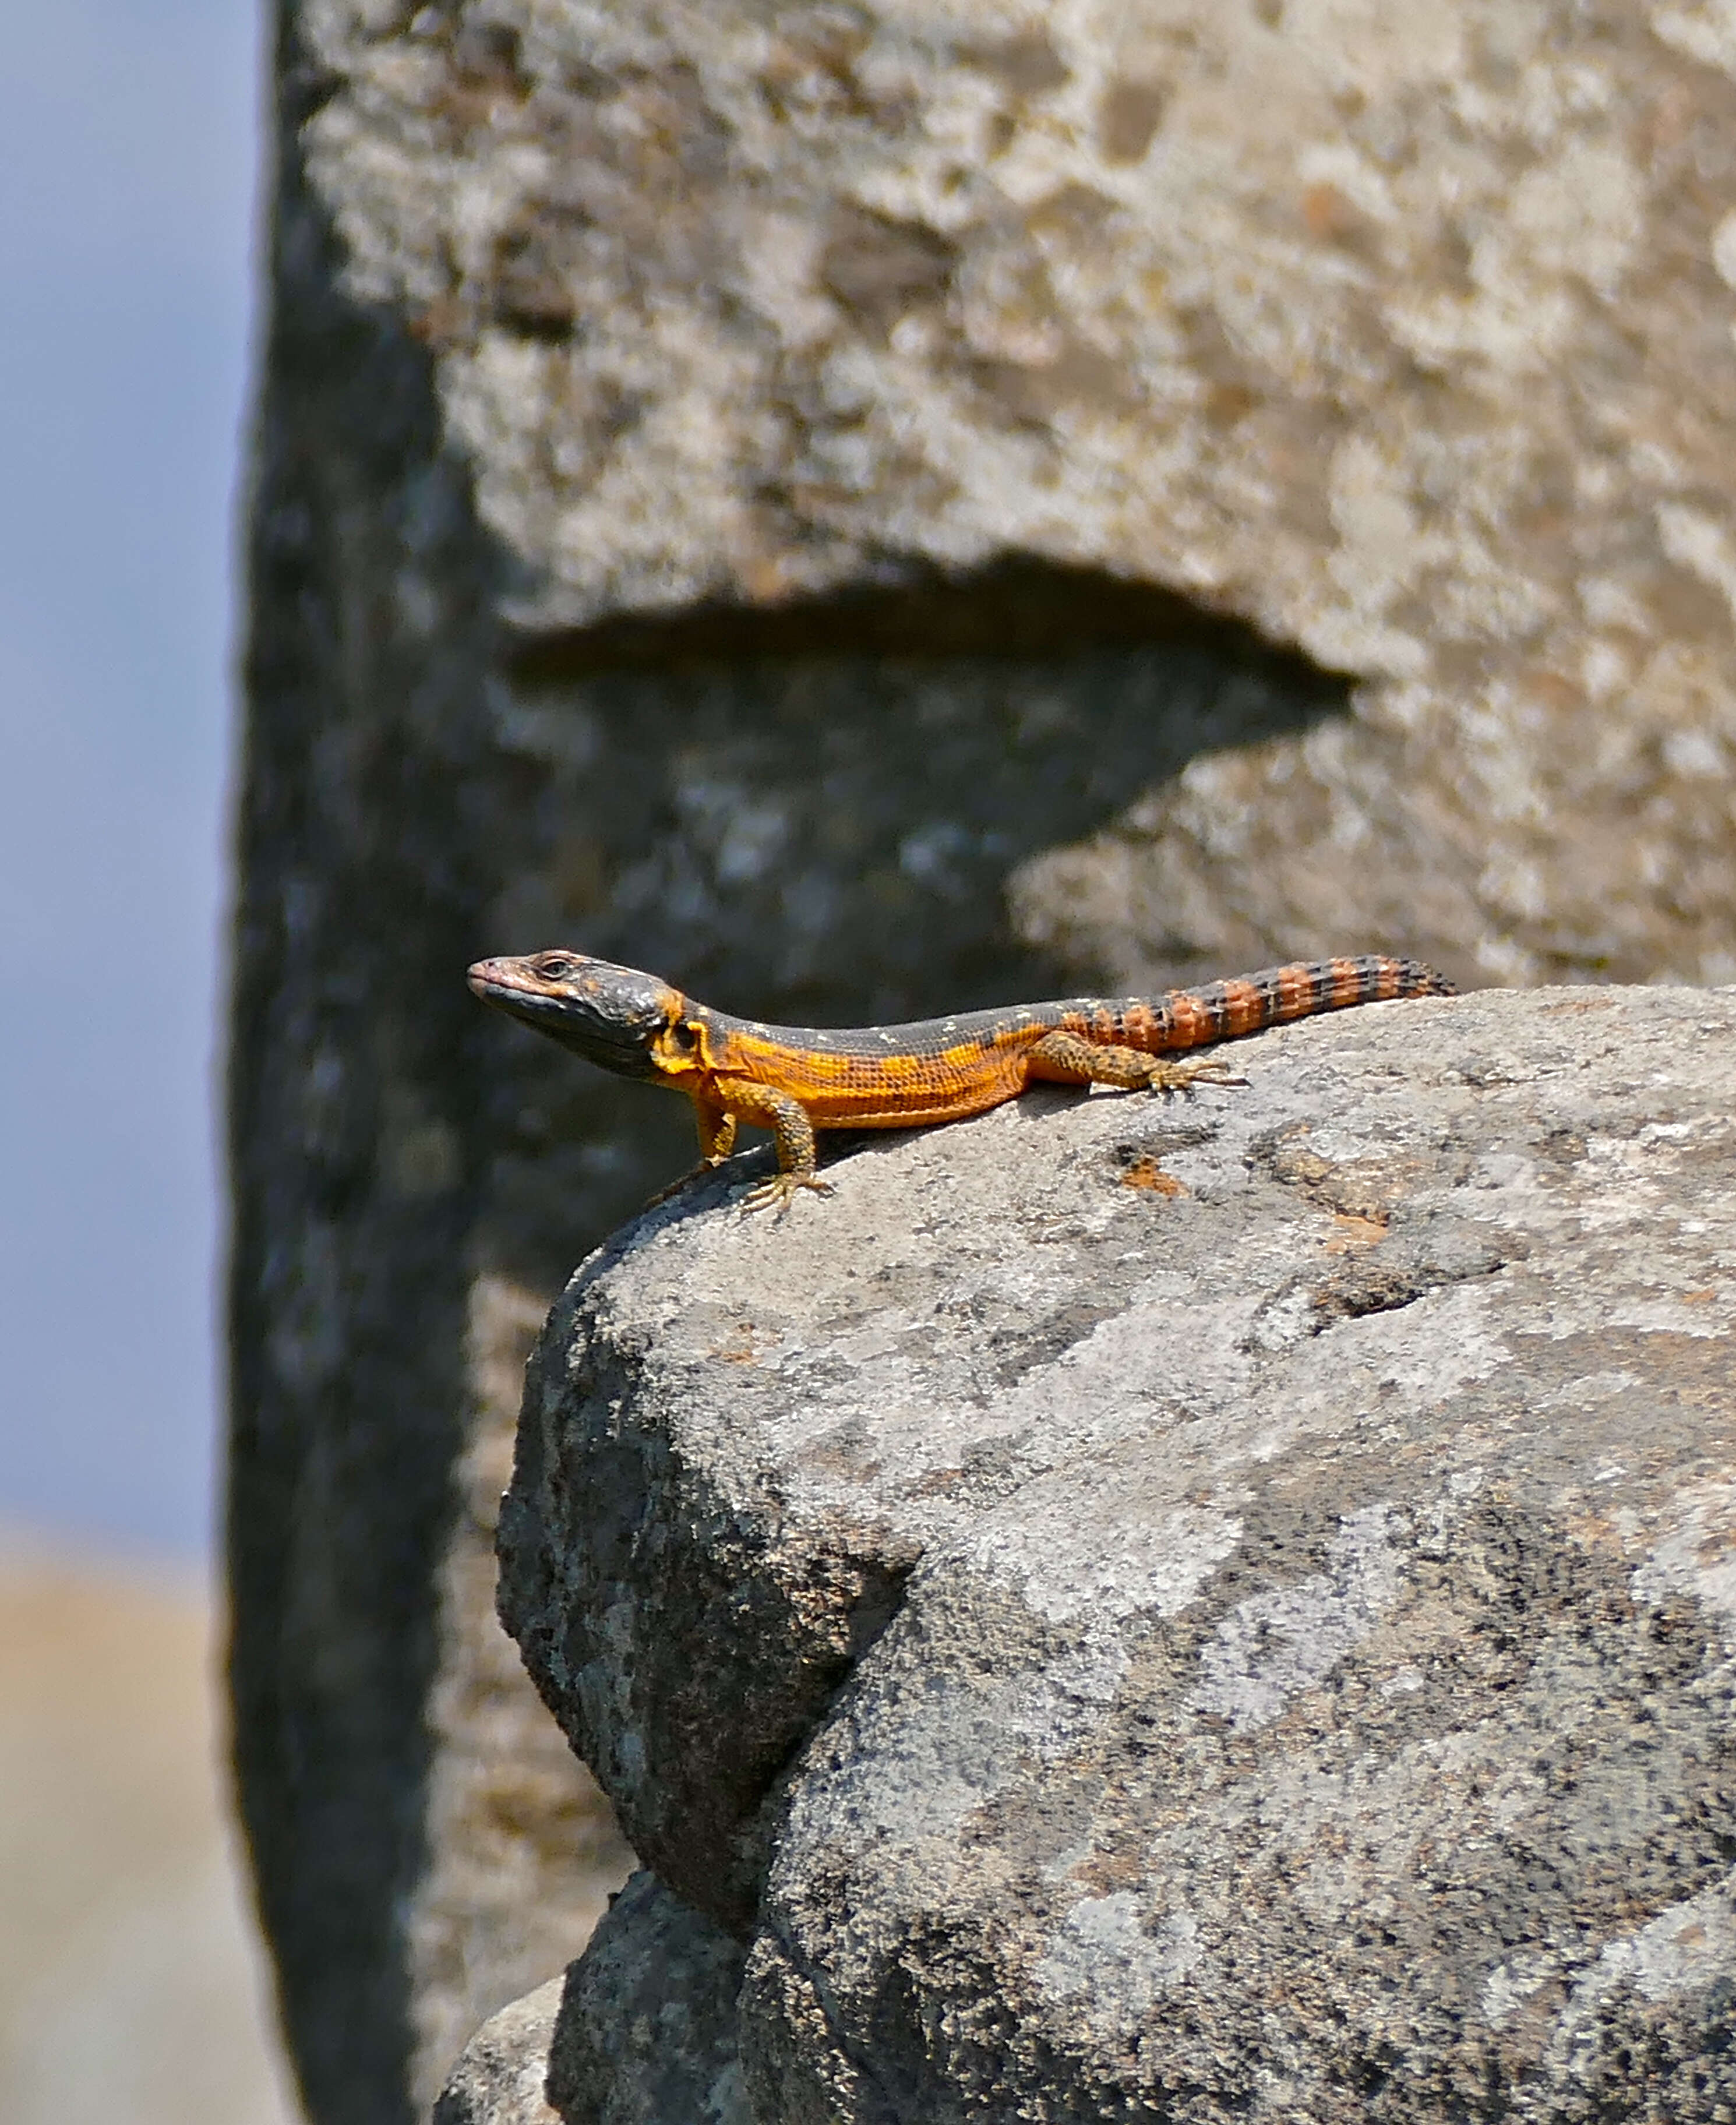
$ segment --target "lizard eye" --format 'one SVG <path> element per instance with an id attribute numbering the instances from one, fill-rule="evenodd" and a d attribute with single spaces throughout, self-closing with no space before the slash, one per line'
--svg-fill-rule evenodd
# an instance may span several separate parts
<path id="1" fill-rule="evenodd" d="M 536 972 L 542 978 L 555 981 L 564 979 L 573 972 L 574 964 L 570 956 L 557 953 L 540 955 L 535 963 Z"/>

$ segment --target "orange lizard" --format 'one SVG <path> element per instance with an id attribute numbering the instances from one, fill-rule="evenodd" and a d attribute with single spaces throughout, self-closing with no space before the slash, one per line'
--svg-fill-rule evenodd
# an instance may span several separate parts
<path id="1" fill-rule="evenodd" d="M 1451 984 L 1419 961 L 1376 955 L 1287 965 L 1149 1000 L 1082 998 L 988 1010 L 889 1026 L 837 1030 L 784 1027 L 736 1018 L 696 1002 L 654 976 L 567 950 L 482 960 L 468 969 L 475 995 L 606 1070 L 682 1091 L 694 1102 L 704 1171 L 729 1157 L 741 1120 L 771 1130 L 780 1171 L 745 1198 L 746 1209 L 787 1205 L 800 1189 L 828 1190 L 815 1172 L 816 1129 L 903 1128 L 953 1121 L 985 1111 L 1040 1081 L 1176 1092 L 1198 1084 L 1242 1085 L 1217 1059 L 1178 1064 L 1164 1057 L 1325 1011 L 1392 998 L 1455 993 Z"/>

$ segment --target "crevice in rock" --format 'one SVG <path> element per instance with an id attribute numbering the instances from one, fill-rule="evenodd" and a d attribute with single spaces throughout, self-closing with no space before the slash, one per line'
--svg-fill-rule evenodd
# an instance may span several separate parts
<path id="1" fill-rule="evenodd" d="M 559 1304 L 531 1362 L 512 1485 L 499 1518 L 499 1614 L 540 1694 L 616 1806 L 632 1847 L 675 1892 L 740 1939 L 751 1937 L 781 1787 L 865 1656 L 898 1614 L 919 1550 L 908 1539 L 888 1549 L 873 1531 L 842 1529 L 812 1549 L 804 1571 L 790 1571 L 773 1520 L 747 1517 L 666 1442 L 632 1431 L 617 1437 L 606 1413 L 630 1406 L 644 1389 L 634 1353 L 616 1350 L 584 1320 L 585 1293 L 628 1251 L 617 1242 Z M 673 1804 L 611 1746 L 597 1703 L 579 1680 L 587 1665 L 624 1658 L 620 1643 L 589 1621 L 625 1587 L 649 1581 L 658 1588 L 638 1624 L 638 1646 L 743 1641 L 734 1688 L 725 1699 L 649 1657 L 635 1662 L 633 1717 L 666 1784 L 680 1785 L 682 1765 L 702 1760 L 714 1766 L 707 1791 Z M 550 1369 L 599 1420 L 588 1450 L 583 1496 L 574 1495 L 565 1461 L 540 1422 Z M 716 1530 L 717 1553 L 677 1575 L 661 1574 L 654 1559 L 681 1552 L 691 1527 Z M 584 1336 L 587 1352 L 576 1375 L 566 1372 L 573 1336 Z"/>
<path id="2" fill-rule="evenodd" d="M 1009 554 L 972 571 L 944 572 L 898 557 L 884 563 L 885 582 L 762 605 L 716 602 L 666 613 L 620 614 L 587 627 L 521 633 L 507 644 L 507 666 L 514 679 L 529 685 L 559 684 L 606 674 L 817 658 L 987 658 L 1039 662 L 1117 648 L 1187 647 L 1214 652 L 1228 665 L 1259 671 L 1271 684 L 1265 736 L 1301 728 L 1346 710 L 1356 675 L 1325 670 L 1295 648 L 1271 640 L 1248 623 L 1155 583 L 1130 580 L 1103 570 L 1058 564 L 1027 554 Z"/>
<path id="3" fill-rule="evenodd" d="M 1378 1258 L 1347 1265 L 1315 1287 L 1313 1297 L 1315 1333 L 1323 1332 L 1338 1321 L 1403 1309 L 1435 1290 L 1493 1275 L 1510 1265 L 1507 1256 L 1493 1251 L 1445 1264 L 1428 1260 L 1382 1261 Z"/>
<path id="4" fill-rule="evenodd" d="M 1522 1245 L 1497 1249 L 1482 1237 L 1448 1231 L 1432 1243 L 1375 1240 L 1361 1256 L 1342 1261 L 1323 1277 L 1307 1274 L 1289 1279 L 1262 1304 L 1239 1347 L 1251 1353 L 1276 1353 L 1327 1332 L 1342 1322 L 1408 1308 L 1433 1291 L 1494 1275 L 1525 1257 Z"/>
<path id="5" fill-rule="evenodd" d="M 872 2090 L 876 2109 L 870 2111 L 858 2101 L 857 2113 L 874 2125 L 900 2125 L 908 2114 L 896 2099 L 887 2077 L 869 2049 L 851 2033 L 844 2010 L 821 1968 L 800 1952 L 788 1925 L 774 1919 L 761 1923 L 760 1942 L 773 1946 L 792 1977 L 806 1986 L 839 2055 Z M 749 1963 L 749 1982 L 753 1973 Z"/>
<path id="6" fill-rule="evenodd" d="M 922 1558 L 919 1552 L 892 1559 L 861 1560 L 863 1591 L 847 1613 L 847 1647 L 841 1670 L 835 1667 L 831 1687 L 819 1702 L 795 1710 L 803 1722 L 779 1760 L 767 1771 L 752 1819 L 752 1835 L 759 1848 L 751 1900 L 752 1924 L 760 1925 L 763 1893 L 788 1788 L 799 1772 L 802 1758 L 816 1736 L 829 1724 L 842 1699 L 856 1683 L 861 1667 L 903 1611 L 910 1580 Z"/>

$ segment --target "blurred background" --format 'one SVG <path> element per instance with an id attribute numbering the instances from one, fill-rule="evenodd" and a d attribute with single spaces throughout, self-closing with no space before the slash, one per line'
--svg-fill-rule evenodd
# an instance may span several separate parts
<path id="1" fill-rule="evenodd" d="M 0 2114 L 12 2125 L 275 2121 L 294 2114 L 276 2052 L 262 1963 L 233 1861 L 214 1688 L 215 1269 L 219 1240 L 214 1106 L 229 742 L 238 455 L 247 384 L 262 69 L 258 11 L 217 0 L 71 0 L 10 19 L 1 64 L 8 118 L 0 139 Z"/>

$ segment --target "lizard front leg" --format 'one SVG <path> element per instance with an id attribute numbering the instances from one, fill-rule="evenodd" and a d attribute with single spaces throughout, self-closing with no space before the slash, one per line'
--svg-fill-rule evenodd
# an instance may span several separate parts
<path id="1" fill-rule="evenodd" d="M 726 1110 L 732 1132 L 737 1118 L 772 1131 L 780 1171 L 776 1176 L 752 1188 L 743 1199 L 743 1209 L 785 1209 L 800 1189 L 829 1194 L 832 1185 L 818 1179 L 815 1169 L 816 1151 L 814 1131 L 807 1112 L 795 1098 L 749 1079 L 719 1077 L 715 1081 L 715 1096 Z"/>
<path id="2" fill-rule="evenodd" d="M 666 1201 L 726 1161 L 733 1151 L 737 1129 L 736 1117 L 704 1094 L 691 1092 L 701 1152 L 699 1162 L 650 1197 L 644 1207 L 648 1210 Z"/>
<path id="3" fill-rule="evenodd" d="M 696 1095 L 693 1100 L 701 1151 L 700 1171 L 712 1169 L 725 1161 L 733 1152 L 737 1131 L 737 1115 L 709 1097 Z"/>
<path id="4" fill-rule="evenodd" d="M 1029 1050 L 1026 1060 L 1029 1078 L 1068 1083 L 1101 1083 L 1124 1089 L 1149 1089 L 1169 1094 L 1201 1083 L 1241 1086 L 1248 1081 L 1213 1058 L 1196 1062 L 1177 1062 L 1122 1045 L 1095 1044 L 1070 1032 L 1048 1033 Z"/>

